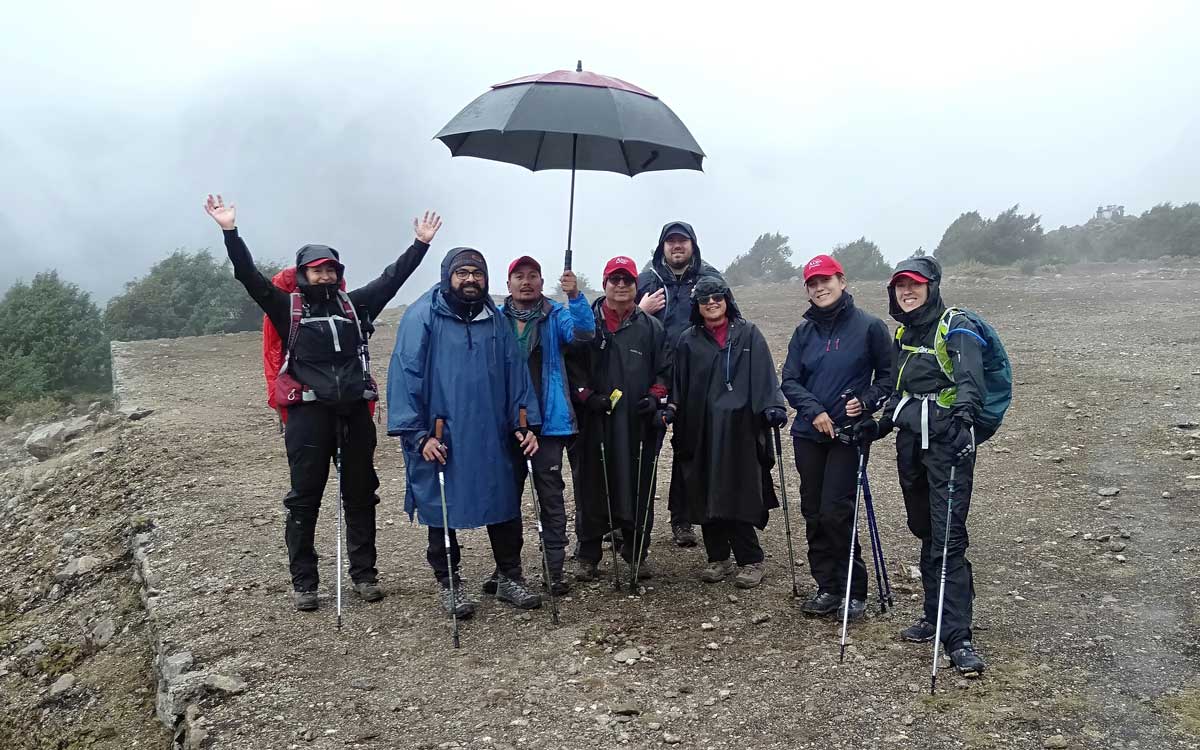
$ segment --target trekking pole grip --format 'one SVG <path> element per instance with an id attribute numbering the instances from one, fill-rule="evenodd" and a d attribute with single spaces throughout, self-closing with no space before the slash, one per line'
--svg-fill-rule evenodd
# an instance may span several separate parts
<path id="1" fill-rule="evenodd" d="M 523 431 L 527 429 L 527 412 L 526 407 L 523 406 L 519 408 L 519 426 Z"/>
<path id="2" fill-rule="evenodd" d="M 444 423 L 444 419 L 438 417 L 435 421 L 434 437 L 441 443 L 443 438 Z"/>

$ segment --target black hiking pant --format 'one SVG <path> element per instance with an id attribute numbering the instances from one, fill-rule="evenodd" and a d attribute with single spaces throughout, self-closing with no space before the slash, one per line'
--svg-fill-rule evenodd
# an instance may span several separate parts
<path id="1" fill-rule="evenodd" d="M 654 520 L 653 502 L 641 504 L 637 510 L 639 523 L 636 528 L 637 545 L 640 549 L 639 560 L 644 561 L 649 549 Z M 598 564 L 602 560 L 604 537 L 609 533 L 602 529 L 599 536 L 591 538 L 582 535 L 577 523 L 576 533 L 579 534 L 577 559 Z M 635 555 L 635 527 L 633 523 L 622 519 L 614 519 L 620 534 L 620 554 L 626 563 L 632 563 Z"/>
<path id="2" fill-rule="evenodd" d="M 729 559 L 731 551 L 739 567 L 759 563 L 764 560 L 764 553 L 759 543 L 754 525 L 748 522 L 725 519 L 714 519 L 701 525 L 704 544 L 709 562 L 717 562 Z"/>
<path id="3" fill-rule="evenodd" d="M 341 413 L 333 407 L 318 403 L 290 406 L 284 435 L 290 471 L 291 489 L 283 501 L 286 509 L 285 538 L 293 587 L 297 591 L 311 591 L 317 588 L 319 580 L 314 537 L 319 510 L 328 479 L 331 461 L 336 459 L 339 430 L 342 450 L 340 485 L 346 530 L 346 542 L 351 578 L 355 583 L 377 581 L 376 558 L 376 510 L 379 481 L 373 463 L 377 435 L 366 401 L 361 401 Z"/>
<path id="4" fill-rule="evenodd" d="M 528 471 L 526 458 L 531 462 L 533 470 L 532 482 L 541 511 L 540 516 L 551 575 L 557 576 L 562 574 L 566 554 L 567 536 L 564 491 L 565 487 L 562 471 L 564 450 L 572 440 L 572 436 L 540 436 L 538 442 L 538 451 L 531 457 L 526 457 L 519 449 L 515 450 L 514 461 L 518 496 L 523 498 Z"/>
<path id="5" fill-rule="evenodd" d="M 805 520 L 810 570 L 818 588 L 818 592 L 844 596 L 845 592 L 850 539 L 857 492 L 858 448 L 837 441 L 819 442 L 800 437 L 793 437 L 796 467 L 801 479 L 801 513 Z M 850 592 L 852 598 L 865 599 L 867 594 L 867 570 L 863 560 L 860 541 L 856 539 Z"/>
<path id="6" fill-rule="evenodd" d="M 486 527 L 498 572 L 511 579 L 519 580 L 523 579 L 521 560 L 523 541 L 522 519 L 518 517 L 509 521 L 490 525 Z M 428 532 L 427 559 L 440 585 L 447 586 L 450 572 L 448 568 L 443 528 L 430 526 Z M 449 532 L 451 551 L 451 558 L 457 584 L 461 553 L 456 532 L 452 528 Z"/>
<path id="7" fill-rule="evenodd" d="M 670 517 L 670 523 L 672 527 L 683 525 L 690 526 L 688 508 L 682 462 L 673 459 L 670 485 L 668 497 L 668 509 Z"/>
<path id="8" fill-rule="evenodd" d="M 931 437 L 929 450 L 921 450 L 921 433 L 899 428 L 896 439 L 899 482 L 904 497 L 908 527 L 921 541 L 920 569 L 924 591 L 924 619 L 930 623 L 936 623 L 943 543 L 947 543 L 946 574 L 941 640 L 948 650 L 956 649 L 962 641 L 971 639 L 972 608 L 974 596 L 972 566 L 966 555 L 969 540 L 966 524 L 972 492 L 975 454 L 956 461 L 946 445 L 935 435 Z M 952 465 L 956 467 L 953 497 L 949 496 L 949 473 Z M 951 506 L 950 524 L 947 530 L 947 504 Z"/>

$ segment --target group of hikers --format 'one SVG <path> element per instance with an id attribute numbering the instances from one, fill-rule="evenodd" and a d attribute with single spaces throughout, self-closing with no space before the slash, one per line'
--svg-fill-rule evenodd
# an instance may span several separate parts
<path id="1" fill-rule="evenodd" d="M 862 619 L 867 611 L 867 570 L 856 538 L 858 497 L 871 444 L 895 430 L 898 472 L 909 528 L 919 540 L 924 607 L 919 620 L 899 634 L 907 642 L 940 641 L 958 672 L 971 677 L 985 670 L 971 633 L 973 589 L 967 530 L 977 440 L 985 439 L 983 350 L 990 329 L 976 316 L 945 305 L 940 294 L 941 268 L 931 257 L 902 261 L 888 283 L 889 314 L 901 325 L 893 336 L 884 322 L 856 306 L 841 264 L 830 255 L 817 255 L 801 269 L 809 304 L 791 337 L 780 377 L 764 334 L 743 315 L 720 273 L 702 260 L 698 238 L 690 223 L 666 223 L 644 271 L 628 256 L 615 256 L 604 265 L 601 296 L 589 304 L 570 269 L 558 280 L 566 305 L 545 296 L 541 263 L 527 255 L 507 265 L 507 297 L 497 306 L 492 271 L 480 250 L 456 246 L 443 257 L 439 282 L 409 305 L 400 322 L 387 376 L 386 433 L 400 440 L 406 472 L 405 510 L 428 528 L 427 559 L 436 580 L 440 606 L 457 621 L 472 616 L 478 604 L 462 584 L 457 530 L 486 527 L 495 563 L 481 590 L 499 601 L 527 610 L 569 592 L 576 581 L 627 580 L 633 589 L 656 573 L 649 556 L 660 450 L 669 432 L 673 450 L 668 503 L 672 542 L 685 548 L 703 544 L 708 562 L 697 572 L 701 581 L 753 589 L 764 580 L 764 553 L 757 536 L 779 504 L 771 472 L 780 458 L 779 434 L 794 409 L 791 431 L 814 593 L 799 606 L 804 614 Z M 373 321 L 423 259 L 442 223 L 436 212 L 414 220 L 414 243 L 370 284 L 345 292 L 344 268 L 336 249 L 310 244 L 297 251 L 293 287 L 271 282 L 257 270 L 237 227 L 235 208 L 210 194 L 205 209 L 220 226 L 235 276 L 264 311 L 281 350 L 271 398 L 286 420 L 285 440 L 291 477 L 284 531 L 297 610 L 318 609 L 318 572 L 313 533 L 331 462 L 338 468 L 352 590 L 368 603 L 383 599 L 376 566 L 375 384 L 366 346 Z M 523 574 L 521 501 L 527 479 L 532 485 L 543 556 L 539 586 Z M 569 575 L 563 455 L 570 461 L 574 491 L 575 570 Z"/>

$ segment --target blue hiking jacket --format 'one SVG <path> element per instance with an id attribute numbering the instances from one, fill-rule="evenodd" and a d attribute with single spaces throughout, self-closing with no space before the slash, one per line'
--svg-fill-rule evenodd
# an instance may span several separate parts
<path id="1" fill-rule="evenodd" d="M 855 421 L 845 415 L 846 400 L 840 396 L 851 388 L 863 403 L 867 413 L 874 413 L 890 397 L 895 380 L 895 365 L 890 334 L 883 321 L 856 307 L 850 294 L 845 291 L 832 318 L 814 313 L 812 305 L 792 335 L 782 373 L 781 389 L 788 402 L 797 412 L 791 428 L 791 435 L 822 442 L 830 439 L 813 427 L 812 421 L 824 411 L 837 426 L 845 426 Z"/>
<path id="2" fill-rule="evenodd" d="M 542 418 L 540 434 L 547 436 L 569 436 L 578 433 L 578 424 L 571 400 L 562 352 L 563 348 L 586 344 L 595 337 L 595 321 L 589 303 L 581 293 L 565 305 L 543 297 L 541 316 L 534 325 L 534 330 L 530 332 L 528 362 L 533 387 L 539 398 Z M 515 321 L 509 317 L 511 296 L 500 310 L 515 334 Z"/>

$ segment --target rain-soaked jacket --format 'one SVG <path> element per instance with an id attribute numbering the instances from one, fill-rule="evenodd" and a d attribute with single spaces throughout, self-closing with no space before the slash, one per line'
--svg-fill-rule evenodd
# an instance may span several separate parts
<path id="1" fill-rule="evenodd" d="M 420 453 L 425 439 L 433 433 L 436 417 L 445 419 L 443 438 L 449 456 L 444 468 L 446 501 L 450 528 L 473 528 L 512 520 L 520 515 L 520 505 L 514 480 L 514 433 L 519 427 L 519 407 L 527 407 L 529 426 L 541 425 L 538 400 L 512 330 L 486 292 L 475 318 L 466 321 L 456 313 L 444 296 L 449 293 L 449 266 L 454 257 L 468 248 L 453 248 L 442 262 L 441 282 L 409 306 L 400 322 L 388 374 L 388 435 L 400 436 L 406 468 L 405 510 L 425 526 L 443 526 L 437 462 L 427 462 Z"/>

